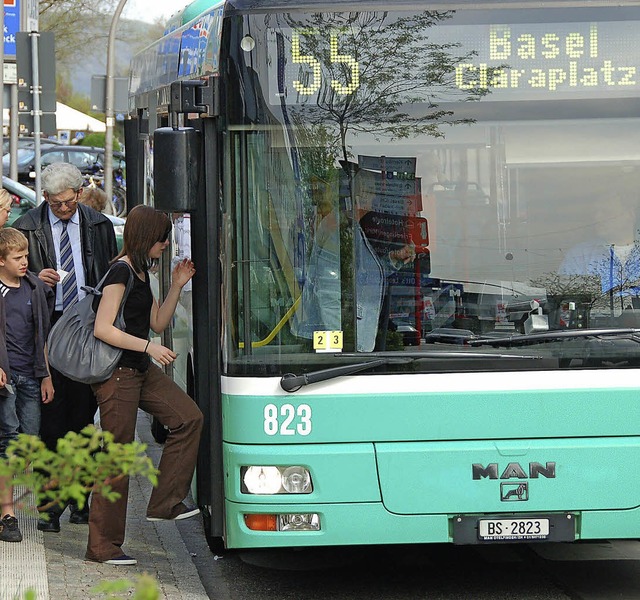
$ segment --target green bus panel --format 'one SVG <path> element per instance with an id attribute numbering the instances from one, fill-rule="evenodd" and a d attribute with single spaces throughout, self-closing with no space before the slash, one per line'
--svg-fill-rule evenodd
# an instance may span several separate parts
<path id="1" fill-rule="evenodd" d="M 571 512 L 585 510 L 637 508 L 640 504 L 640 486 L 633 475 L 640 468 L 640 444 L 637 438 L 592 438 L 478 442 L 376 443 L 376 451 L 383 503 L 389 511 L 400 514 L 448 513 L 547 512 Z"/>
<path id="2" fill-rule="evenodd" d="M 450 541 L 448 517 L 441 515 L 435 515 L 416 517 L 394 515 L 385 510 L 381 503 L 314 504 L 294 506 L 285 504 L 269 506 L 268 512 L 282 514 L 299 512 L 319 514 L 321 530 L 313 532 L 296 531 L 292 532 L 260 532 L 249 530 L 244 521 L 244 514 L 267 512 L 253 504 L 242 504 L 226 501 L 227 526 L 226 537 L 227 546 L 231 548 L 266 547 L 350 545 L 446 542 Z"/>
<path id="3" fill-rule="evenodd" d="M 244 521 L 244 514 L 267 512 L 257 506 L 227 501 L 225 507 L 227 519 L 226 541 L 229 548 L 351 545 L 423 543 L 444 543 L 453 542 L 454 520 L 457 515 L 397 515 L 387 511 L 380 503 L 344 504 L 319 504 L 294 506 L 285 504 L 269 506 L 269 512 L 285 514 L 296 512 L 312 512 L 320 515 L 321 530 L 312 532 L 297 531 L 293 532 L 261 532 L 249 530 Z M 602 511 L 587 511 L 575 514 L 576 530 L 575 539 L 640 539 L 640 508 L 626 510 Z M 484 519 L 492 515 L 481 515 Z"/>
<path id="4" fill-rule="evenodd" d="M 454 520 L 459 517 L 471 522 L 472 532 L 476 519 L 499 515 L 536 516 L 564 519 L 568 512 L 575 521 L 575 539 L 634 538 L 640 536 L 638 482 L 628 474 L 637 471 L 638 453 L 634 438 L 585 439 L 524 441 L 397 443 L 357 444 L 290 445 L 277 447 L 225 445 L 227 544 L 231 547 L 291 546 L 349 544 L 470 542 L 468 536 L 461 542 L 453 537 Z M 312 474 L 313 490 L 310 494 L 252 495 L 241 491 L 240 468 L 250 465 L 303 466 Z M 244 521 L 244 514 L 297 514 L 319 514 L 321 529 L 313 532 L 261 532 L 249 530 Z"/>
<path id="5" fill-rule="evenodd" d="M 228 500 L 244 503 L 255 503 L 267 505 L 289 503 L 316 503 L 330 500 L 332 502 L 380 502 L 381 499 L 373 444 L 335 444 L 316 446 L 303 445 L 281 446 L 243 446 L 224 444 L 224 454 L 226 478 L 226 496 Z M 249 465 L 276 466 L 302 466 L 311 470 L 313 482 L 313 493 L 300 495 L 287 494 L 269 495 L 252 495 L 241 492 L 240 468 Z"/>
<path id="6" fill-rule="evenodd" d="M 582 539 L 636 539 L 640 538 L 640 509 L 636 509 L 613 511 L 590 511 L 582 513 L 581 522 Z"/>
<path id="7" fill-rule="evenodd" d="M 225 441 L 238 444 L 272 444 L 350 442 L 419 441 L 599 437 L 637 436 L 640 419 L 640 404 L 636 389 L 604 389 L 453 392 L 446 393 L 415 392 L 339 394 L 339 385 L 334 394 L 257 395 L 253 396 L 223 394 L 223 436 Z M 414 387 L 410 376 L 402 378 L 402 389 Z M 277 387 L 273 380 L 265 380 L 265 390 Z"/>

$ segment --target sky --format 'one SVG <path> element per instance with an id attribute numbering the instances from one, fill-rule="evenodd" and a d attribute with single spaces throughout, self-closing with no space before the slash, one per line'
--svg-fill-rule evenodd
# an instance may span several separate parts
<path id="1" fill-rule="evenodd" d="M 174 13 L 190 3 L 190 0 L 129 0 L 123 9 L 122 18 L 137 19 L 149 22 L 153 22 L 159 17 L 164 22 Z"/>

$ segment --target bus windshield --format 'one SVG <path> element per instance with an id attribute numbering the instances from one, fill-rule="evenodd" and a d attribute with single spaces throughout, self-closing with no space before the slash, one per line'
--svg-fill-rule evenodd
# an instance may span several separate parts
<path id="1" fill-rule="evenodd" d="M 228 279 L 225 283 L 226 368 L 232 372 L 283 373 L 294 364 L 302 370 L 332 366 L 368 353 L 424 353 L 443 348 L 470 353 L 466 361 L 412 361 L 382 368 L 500 369 L 504 350 L 496 340 L 546 332 L 581 330 L 581 335 L 540 336 L 541 343 L 513 344 L 508 351 L 548 359 L 518 362 L 517 368 L 635 366 L 640 349 L 633 332 L 640 324 L 640 249 L 638 233 L 640 162 L 638 99 L 640 92 L 640 7 L 588 2 L 584 8 L 534 8 L 536 3 L 520 2 L 486 9 L 419 10 L 320 12 L 247 12 L 224 26 L 221 64 L 225 64 L 224 240 Z M 621 335 L 582 335 L 589 330 L 621 330 Z M 482 360 L 472 358 L 479 347 L 485 350 Z M 486 360 L 486 352 L 496 352 L 496 361 Z"/>

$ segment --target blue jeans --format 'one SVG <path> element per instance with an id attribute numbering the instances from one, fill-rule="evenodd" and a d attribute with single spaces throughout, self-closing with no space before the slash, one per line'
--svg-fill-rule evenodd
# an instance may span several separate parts
<path id="1" fill-rule="evenodd" d="M 14 393 L 4 397 L 0 397 L 0 456 L 4 457 L 6 449 L 10 441 L 16 438 L 19 433 L 23 433 L 31 435 L 39 435 L 40 425 L 41 397 L 41 389 L 39 380 L 21 375 L 12 375 L 11 382 Z"/>

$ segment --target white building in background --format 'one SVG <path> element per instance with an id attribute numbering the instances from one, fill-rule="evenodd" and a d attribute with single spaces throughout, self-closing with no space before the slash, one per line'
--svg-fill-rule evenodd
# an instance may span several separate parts
<path id="1" fill-rule="evenodd" d="M 57 101 L 56 106 L 56 127 L 58 132 L 58 136 L 64 138 L 71 138 L 72 135 L 78 132 L 87 133 L 104 133 L 106 129 L 105 123 L 71 107 Z M 9 109 L 4 107 L 3 114 L 3 128 L 6 135 L 8 133 L 9 123 Z"/>
<path id="2" fill-rule="evenodd" d="M 106 128 L 105 123 L 88 115 L 59 102 L 56 102 L 56 122 L 58 131 L 70 130 L 71 131 L 81 131 L 89 133 L 96 132 L 105 132 Z"/>

